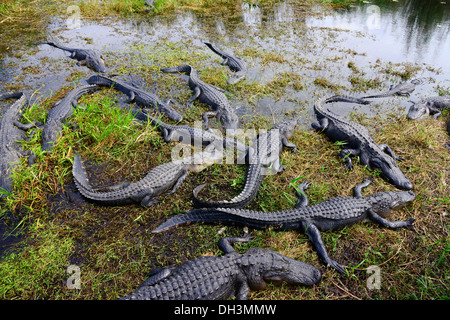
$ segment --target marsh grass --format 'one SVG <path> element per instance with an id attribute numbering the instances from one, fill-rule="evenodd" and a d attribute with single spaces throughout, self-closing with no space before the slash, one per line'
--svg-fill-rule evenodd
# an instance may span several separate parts
<path id="1" fill-rule="evenodd" d="M 12 230 L 22 231 L 26 236 L 19 250 L 1 259 L 0 266 L 0 296 L 4 299 L 115 299 L 131 292 L 144 281 L 150 270 L 164 266 L 177 264 L 202 255 L 221 255 L 216 244 L 222 236 L 241 236 L 243 231 L 242 227 L 194 224 L 156 235 L 150 232 L 171 216 L 182 213 L 192 208 L 191 196 L 193 188 L 202 183 L 209 184 L 201 193 L 202 198 L 229 199 L 238 194 L 244 186 L 245 165 L 214 165 L 197 174 L 191 174 L 176 193 L 149 208 L 143 208 L 138 205 L 116 206 L 103 206 L 87 201 L 77 191 L 71 175 L 72 162 L 76 152 L 81 155 L 91 183 L 97 186 L 109 186 L 127 181 L 136 181 L 157 165 L 170 161 L 170 152 L 176 142 L 166 143 L 155 128 L 135 122 L 132 115 L 123 109 L 120 95 L 113 89 L 103 88 L 98 92 L 83 96 L 51 153 L 42 152 L 40 131 L 23 146 L 36 154 L 36 164 L 27 167 L 24 159 L 14 174 L 15 187 L 6 204 L 10 212 L 4 212 L 2 218 Z M 270 285 L 267 290 L 251 292 L 250 299 L 448 299 L 449 255 L 449 154 L 444 145 L 449 139 L 445 127 L 448 111 L 438 120 L 409 121 L 395 112 L 386 118 L 369 117 L 356 110 L 351 116 L 351 120 L 370 126 L 375 142 L 389 144 L 394 151 L 406 160 L 398 164 L 415 185 L 416 200 L 392 214 L 390 220 L 416 219 L 415 226 L 409 230 L 389 230 L 372 223 L 363 222 L 335 231 L 321 233 L 330 257 L 347 266 L 348 275 L 341 275 L 322 264 L 306 235 L 296 231 L 250 230 L 255 238 L 248 243 L 235 245 L 239 253 L 256 246 L 278 251 L 286 255 L 313 264 L 324 273 L 321 283 L 311 288 Z M 117 65 L 116 72 L 122 75 L 136 74 L 148 88 L 154 83 L 161 98 L 173 97 L 182 104 L 192 95 L 184 75 L 162 74 L 159 68 L 187 63 L 195 67 L 204 81 L 224 88 L 231 100 L 249 101 L 260 96 L 280 97 L 288 90 L 313 86 L 315 95 L 347 90 L 382 89 L 380 83 L 356 83 L 347 88 L 324 77 L 306 78 L 299 71 L 280 72 L 268 83 L 242 82 L 232 86 L 225 83 L 230 71 L 219 64 L 220 60 L 206 49 L 192 50 L 188 44 L 162 41 L 151 45 L 135 45 L 109 55 Z M 287 149 L 282 152 L 281 161 L 286 170 L 280 174 L 266 176 L 256 198 L 247 208 L 262 211 L 290 210 L 296 202 L 294 187 L 307 180 L 313 183 L 306 192 L 311 205 L 338 196 L 351 196 L 355 185 L 370 176 L 374 177 L 374 183 L 364 190 L 364 194 L 396 189 L 353 159 L 355 170 L 347 171 L 338 155 L 343 146 L 329 141 L 323 134 L 312 131 L 308 126 L 298 130 L 290 140 L 298 146 L 296 154 Z M 66 87 L 27 110 L 24 119 L 45 122 L 48 111 L 71 87 Z M 243 58 L 275 65 L 280 62 L 276 52 L 247 48 L 242 50 Z M 190 125 L 210 108 L 196 101 L 191 108 L 177 106 L 184 116 L 183 123 Z M 65 284 L 67 265 L 81 266 L 81 290 L 69 290 Z M 370 264 L 380 266 L 382 274 L 382 290 L 367 289 L 367 268 Z M 249 114 L 242 128 L 268 129 L 274 123 L 270 118 Z M 388 77 L 413 76 L 399 67 L 398 71 L 381 72 Z M 133 10 L 138 1 L 125 1 L 121 10 Z M 354 66 L 349 65 L 354 75 L 363 76 Z M 304 108 L 311 108 L 313 101 L 304 101 Z M 381 62 L 376 70 L 386 70 Z"/>

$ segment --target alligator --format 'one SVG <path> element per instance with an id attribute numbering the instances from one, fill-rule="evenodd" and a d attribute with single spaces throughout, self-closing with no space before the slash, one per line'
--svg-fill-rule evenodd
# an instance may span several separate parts
<path id="1" fill-rule="evenodd" d="M 192 67 L 188 65 L 182 65 L 168 68 L 162 68 L 161 71 L 167 73 L 175 73 L 182 72 L 189 75 L 188 85 L 194 91 L 194 95 L 186 102 L 187 106 L 191 106 L 194 100 L 198 98 L 200 102 L 204 103 L 212 107 L 212 111 L 207 112 L 202 115 L 204 121 L 204 125 L 207 129 L 209 126 L 209 121 L 208 117 L 215 116 L 226 129 L 234 130 L 239 128 L 239 119 L 224 93 L 224 90 L 213 85 L 205 83 L 200 79 L 196 70 Z"/>
<path id="2" fill-rule="evenodd" d="M 51 151 L 54 144 L 57 140 L 59 135 L 62 130 L 63 125 L 67 118 L 73 114 L 73 108 L 77 106 L 77 102 L 80 97 L 86 93 L 90 92 L 99 88 L 97 85 L 85 85 L 74 89 L 67 94 L 64 98 L 55 103 L 48 113 L 46 122 L 43 129 L 42 137 L 43 141 L 42 147 L 44 151 Z"/>
<path id="3" fill-rule="evenodd" d="M 240 159 L 248 156 L 249 152 L 253 152 L 251 148 L 243 144 L 236 139 L 219 136 L 210 128 L 207 131 L 200 128 L 192 127 L 185 125 L 171 125 L 163 122 L 159 119 L 153 117 L 149 114 L 148 109 L 142 109 L 142 113 L 138 117 L 138 121 L 145 122 L 149 121 L 152 125 L 157 127 L 161 132 L 163 139 L 167 142 L 175 141 L 193 145 L 200 145 L 205 147 L 214 142 L 216 149 L 231 147 L 236 149 L 241 155 Z"/>
<path id="4" fill-rule="evenodd" d="M 132 203 L 138 203 L 144 207 L 149 207 L 160 201 L 159 196 L 171 188 L 173 189 L 167 193 L 166 197 L 176 192 L 186 178 L 189 172 L 198 172 L 222 159 L 224 153 L 217 151 L 212 144 L 211 147 L 207 147 L 204 152 L 195 153 L 192 156 L 162 164 L 154 168 L 142 179 L 136 182 L 131 183 L 127 182 L 110 187 L 95 189 L 91 186 L 79 155 L 75 156 L 73 164 L 73 173 L 74 181 L 78 189 L 83 196 L 95 202 L 105 205 L 122 205 Z"/>
<path id="5" fill-rule="evenodd" d="M 257 137 L 256 143 L 254 148 L 255 152 L 250 155 L 248 168 L 246 174 L 245 186 L 240 194 L 230 200 L 218 201 L 205 201 L 198 198 L 198 194 L 207 184 L 203 184 L 195 188 L 193 192 L 193 199 L 194 207 L 201 208 L 219 207 L 224 208 L 242 208 L 248 205 L 255 198 L 264 177 L 270 169 L 277 173 L 282 171 L 284 168 L 280 163 L 280 154 L 284 146 L 295 150 L 297 145 L 288 142 L 298 125 L 298 119 L 292 119 L 280 123 L 274 126 L 268 132 L 264 132 Z"/>
<path id="6" fill-rule="evenodd" d="M 224 59 L 221 65 L 227 65 L 230 69 L 236 73 L 228 79 L 227 82 L 229 84 L 234 84 L 240 81 L 245 78 L 247 71 L 247 66 L 245 61 L 241 58 L 234 56 L 223 51 L 218 48 L 213 44 L 206 42 L 205 43 L 212 51 L 220 56 Z"/>
<path id="7" fill-rule="evenodd" d="M 232 244 L 236 242 L 247 242 L 252 238 L 248 237 L 224 237 L 219 242 L 219 247 L 225 255 L 219 256 L 203 256 L 188 261 L 178 266 L 169 266 L 156 269 L 150 273 L 150 277 L 146 280 L 131 294 L 121 298 L 121 300 L 212 300 L 229 299 L 234 297 L 238 300 L 247 300 L 250 290 L 260 290 L 266 288 L 269 283 L 279 284 L 286 281 L 289 285 L 300 285 L 311 286 L 318 283 L 322 276 L 320 271 L 312 265 L 293 259 L 271 250 L 254 247 L 241 254 L 234 250 Z"/>
<path id="8" fill-rule="evenodd" d="M 71 48 L 60 45 L 53 42 L 47 42 L 45 44 L 67 51 L 71 53 L 70 58 L 75 59 L 78 61 L 77 65 L 85 65 L 89 68 L 94 70 L 94 71 L 102 73 L 106 72 L 106 67 L 104 63 L 103 57 L 93 50 L 89 49 L 79 49 Z"/>
<path id="9" fill-rule="evenodd" d="M 380 192 L 366 196 L 362 196 L 362 188 L 367 187 L 373 180 L 367 179 L 354 188 L 355 197 L 335 197 L 314 205 L 308 206 L 309 201 L 304 191 L 309 187 L 310 182 L 304 182 L 297 187 L 298 200 L 294 209 L 274 212 L 258 212 L 249 210 L 229 208 L 211 208 L 193 209 L 184 214 L 174 216 L 151 232 L 157 233 L 194 222 L 219 223 L 235 224 L 258 229 L 263 229 L 271 227 L 275 230 L 301 230 L 306 233 L 324 263 L 340 272 L 345 273 L 343 266 L 330 258 L 322 241 L 320 231 L 332 230 L 364 220 L 371 220 L 383 226 L 395 229 L 413 225 L 414 219 L 392 222 L 384 218 L 390 214 L 391 210 L 401 206 L 415 199 L 415 194 L 411 191 L 396 191 Z"/>
<path id="10" fill-rule="evenodd" d="M 0 119 L 0 190 L 2 191 L 0 194 L 0 198 L 4 198 L 6 194 L 12 192 L 13 183 L 11 175 L 12 174 L 12 170 L 19 162 L 21 157 L 26 156 L 30 156 L 29 161 L 32 155 L 29 150 L 23 152 L 21 144 L 18 141 L 26 140 L 26 131 L 35 125 L 31 123 L 26 125 L 19 122 L 22 117 L 23 110 L 28 104 L 28 100 L 25 94 L 21 92 L 9 92 L 1 95 L 0 98 L 4 99 L 13 98 L 19 98 L 11 106 L 6 107 Z"/>
<path id="11" fill-rule="evenodd" d="M 407 119 L 412 120 L 419 119 L 429 115 L 433 115 L 433 118 L 436 119 L 442 115 L 441 111 L 445 109 L 450 107 L 450 95 L 445 95 L 443 96 L 435 96 L 423 99 L 419 102 L 412 105 L 409 110 L 407 114 Z"/>
<path id="12" fill-rule="evenodd" d="M 398 167 L 395 160 L 402 161 L 403 159 L 395 155 L 389 146 L 384 144 L 380 145 L 376 144 L 370 135 L 369 131 L 363 125 L 348 121 L 325 108 L 322 104 L 337 101 L 351 102 L 364 104 L 369 102 L 362 99 L 354 98 L 346 96 L 334 96 L 327 99 L 323 98 L 319 99 L 314 105 L 314 109 L 319 123 L 313 123 L 312 126 L 316 131 L 324 131 L 328 138 L 334 141 L 340 141 L 345 143 L 345 149 L 341 150 L 340 155 L 343 158 L 348 169 L 353 170 L 353 165 L 350 156 L 359 156 L 361 163 L 372 170 L 380 170 L 383 178 L 399 188 L 407 190 L 413 189 L 413 185 Z"/>
<path id="13" fill-rule="evenodd" d="M 156 95 L 120 81 L 111 79 L 107 77 L 99 75 L 94 75 L 86 80 L 89 84 L 95 84 L 103 86 L 112 87 L 120 91 L 128 96 L 129 98 L 127 102 L 128 103 L 135 101 L 139 105 L 146 107 L 150 107 L 157 108 L 159 112 L 164 112 L 169 118 L 175 121 L 181 121 L 183 118 L 177 111 L 170 106 L 173 101 L 170 99 L 163 101 Z"/>
<path id="14" fill-rule="evenodd" d="M 392 96 L 396 95 L 401 96 L 410 96 L 410 94 L 414 91 L 416 86 L 422 84 L 424 80 L 418 79 L 413 79 L 412 81 L 406 82 L 401 83 L 395 86 L 391 85 L 389 90 L 383 93 L 379 94 L 362 97 L 362 99 L 373 98 L 379 98 Z"/>

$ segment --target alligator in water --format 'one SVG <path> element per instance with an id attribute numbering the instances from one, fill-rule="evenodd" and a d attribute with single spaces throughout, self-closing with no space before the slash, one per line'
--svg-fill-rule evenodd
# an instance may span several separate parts
<path id="1" fill-rule="evenodd" d="M 230 69 L 236 73 L 232 76 L 226 82 L 230 84 L 234 84 L 240 81 L 245 78 L 247 71 L 247 66 L 245 61 L 241 58 L 234 56 L 223 51 L 218 48 L 213 44 L 206 42 L 205 43 L 212 51 L 220 56 L 224 59 L 221 65 L 227 65 Z"/>
<path id="2" fill-rule="evenodd" d="M 34 124 L 25 125 L 19 122 L 22 117 L 23 110 L 28 104 L 28 100 L 25 94 L 21 92 L 10 92 L 0 95 L 0 99 L 19 98 L 11 106 L 6 107 L 0 119 L 0 192 L 0 198 L 5 197 L 5 192 L 8 193 L 12 192 L 13 183 L 11 175 L 13 167 L 17 165 L 20 161 L 20 157 L 25 156 L 31 156 L 31 151 L 23 151 L 19 141 L 26 140 L 26 130 L 30 129 Z"/>
<path id="3" fill-rule="evenodd" d="M 67 51 L 71 53 L 70 58 L 78 60 L 78 65 L 85 65 L 89 68 L 94 70 L 94 71 L 102 73 L 106 72 L 106 68 L 102 56 L 93 50 L 89 49 L 79 49 L 71 48 L 60 45 L 53 42 L 47 42 L 48 45 Z"/>
<path id="4" fill-rule="evenodd" d="M 345 161 L 345 165 L 350 169 L 354 169 L 350 157 L 351 156 L 359 156 L 361 163 L 372 170 L 380 170 L 382 177 L 399 188 L 409 190 L 413 189 L 413 185 L 397 166 L 396 160 L 402 161 L 403 159 L 395 155 L 389 146 L 376 144 L 365 127 L 359 124 L 348 121 L 327 109 L 322 105 L 325 103 L 339 101 L 359 103 L 369 103 L 365 100 L 344 96 L 334 96 L 330 98 L 321 98 L 315 103 L 314 108 L 319 123 L 313 123 L 312 126 L 315 130 L 322 131 L 333 141 L 345 142 L 345 149 L 341 150 L 340 155 Z"/>
<path id="5" fill-rule="evenodd" d="M 441 116 L 443 110 L 450 107 L 450 95 L 446 95 L 442 96 L 435 96 L 424 99 L 419 102 L 412 105 L 409 110 L 406 117 L 410 120 L 420 119 L 429 115 L 433 115 L 434 120 L 435 119 Z"/>
<path id="6" fill-rule="evenodd" d="M 227 237 L 219 240 L 219 247 L 225 255 L 219 256 L 204 256 L 190 260 L 178 266 L 170 266 L 157 269 L 151 272 L 149 278 L 137 288 L 135 292 L 120 299 L 127 300 L 212 300 L 229 299 L 235 296 L 237 300 L 247 300 L 250 290 L 260 290 L 266 288 L 268 283 L 280 283 L 285 282 L 291 285 L 301 285 L 312 286 L 321 280 L 321 272 L 310 264 L 287 257 L 277 252 L 260 248 L 251 248 L 241 255 L 231 245 L 236 242 L 244 242 L 249 241 L 251 237 Z"/>
<path id="7" fill-rule="evenodd" d="M 209 121 L 208 117 L 215 116 L 225 128 L 233 130 L 238 129 L 239 123 L 239 119 L 238 117 L 224 93 L 224 90 L 213 85 L 205 83 L 200 79 L 196 70 L 192 67 L 188 65 L 182 65 L 168 68 L 162 68 L 161 71 L 167 73 L 176 73 L 181 72 L 189 75 L 188 85 L 194 91 L 194 95 L 187 101 L 187 106 L 191 106 L 194 100 L 198 98 L 200 102 L 204 103 L 212 107 L 212 111 L 204 113 L 202 117 L 203 117 L 205 127 L 209 127 Z"/>
<path id="8" fill-rule="evenodd" d="M 64 98 L 55 103 L 48 113 L 46 122 L 44 125 L 42 135 L 43 143 L 42 147 L 44 151 L 50 151 L 57 140 L 65 122 L 74 112 L 73 108 L 77 106 L 78 99 L 83 95 L 94 90 L 98 89 L 98 85 L 85 85 L 74 89 L 67 94 Z"/>
<path id="9" fill-rule="evenodd" d="M 206 201 L 198 198 L 198 193 L 204 188 L 206 184 L 201 185 L 195 188 L 193 192 L 193 202 L 195 207 L 200 208 L 212 207 L 231 208 L 242 208 L 248 205 L 256 196 L 265 174 L 269 174 L 268 170 L 272 170 L 275 172 L 281 172 L 284 168 L 280 163 L 280 154 L 284 146 L 295 150 L 296 145 L 288 141 L 292 136 L 298 125 L 298 119 L 292 119 L 280 123 L 276 125 L 270 130 L 259 134 L 253 147 L 254 152 L 249 156 L 249 165 L 247 170 L 245 184 L 243 189 L 240 194 L 230 200 L 218 201 Z"/>
<path id="10" fill-rule="evenodd" d="M 189 157 L 182 159 L 169 162 L 158 166 L 153 169 L 142 179 L 133 183 L 126 182 L 115 186 L 95 189 L 91 186 L 79 155 L 75 156 L 72 170 L 75 183 L 78 189 L 83 196 L 95 202 L 106 205 L 122 205 L 132 203 L 139 203 L 144 207 L 148 207 L 160 201 L 158 197 L 171 188 L 173 189 L 165 196 L 168 196 L 176 192 L 186 178 L 189 172 L 198 172 L 222 159 L 223 153 L 216 150 L 212 144 L 211 147 L 207 147 L 204 152 L 196 153 Z"/>
<path id="11" fill-rule="evenodd" d="M 156 95 L 120 81 L 111 79 L 107 77 L 99 75 L 94 75 L 86 80 L 89 84 L 95 84 L 103 86 L 112 87 L 118 90 L 127 95 L 129 98 L 127 102 L 135 102 L 140 106 L 156 108 L 159 112 L 163 112 L 171 119 L 175 121 L 181 121 L 183 118 L 177 111 L 170 106 L 170 103 L 174 101 L 169 99 L 165 101 L 163 101 Z"/>
<path id="12" fill-rule="evenodd" d="M 422 84 L 424 80 L 418 79 L 414 79 L 408 82 L 401 83 L 395 86 L 391 85 L 390 89 L 386 92 L 379 94 L 362 97 L 362 99 L 371 98 L 379 98 L 392 96 L 396 95 L 401 96 L 408 96 L 414 91 L 416 86 Z"/>
<path id="13" fill-rule="evenodd" d="M 238 152 L 238 156 L 243 159 L 252 151 L 251 148 L 238 141 L 237 139 L 224 137 L 217 134 L 210 128 L 207 131 L 200 128 L 192 127 L 185 125 L 171 125 L 163 122 L 159 119 L 152 117 L 149 113 L 147 109 L 143 109 L 137 118 L 140 122 L 145 122 L 149 121 L 152 125 L 157 127 L 161 132 L 163 139 L 167 142 L 175 141 L 196 146 L 196 145 L 205 147 L 214 142 L 216 149 L 225 148 L 235 148 Z"/>
<path id="14" fill-rule="evenodd" d="M 394 209 L 401 206 L 415 199 L 415 194 L 411 191 L 381 192 L 366 196 L 362 196 L 362 189 L 370 184 L 371 180 L 367 179 L 354 188 L 355 197 L 338 197 L 329 199 L 315 205 L 308 206 L 308 199 L 303 191 L 310 185 L 306 182 L 298 186 L 299 191 L 297 191 L 298 201 L 294 209 L 275 212 L 259 212 L 248 210 L 229 208 L 211 208 L 195 209 L 183 214 L 174 216 L 151 232 L 157 233 L 194 222 L 219 223 L 235 224 L 258 229 L 263 229 L 271 227 L 277 230 L 295 230 L 300 229 L 304 231 L 314 245 L 322 262 L 345 274 L 345 268 L 329 257 L 321 238 L 320 231 L 333 230 L 363 220 L 370 220 L 393 229 L 412 226 L 414 219 L 392 222 L 384 218 Z"/>

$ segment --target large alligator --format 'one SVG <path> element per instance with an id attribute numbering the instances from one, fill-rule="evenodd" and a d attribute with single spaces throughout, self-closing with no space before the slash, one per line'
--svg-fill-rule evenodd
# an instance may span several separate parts
<path id="1" fill-rule="evenodd" d="M 407 118 L 410 120 L 420 119 L 424 117 L 429 115 L 433 115 L 434 120 L 435 119 L 441 116 L 443 110 L 450 107 L 450 95 L 445 95 L 443 96 L 435 96 L 426 98 L 417 103 L 413 104 L 410 108 L 407 114 Z"/>
<path id="2" fill-rule="evenodd" d="M 48 113 L 46 123 L 44 124 L 42 136 L 43 142 L 42 147 L 44 151 L 50 151 L 57 140 L 60 133 L 62 129 L 64 123 L 74 112 L 73 108 L 77 107 L 78 99 L 83 95 L 94 90 L 98 89 L 98 85 L 85 85 L 74 89 L 67 94 L 64 98 L 55 103 Z"/>
<path id="3" fill-rule="evenodd" d="M 232 243 L 249 241 L 251 237 L 227 237 L 219 240 L 219 247 L 225 255 L 219 256 L 204 256 L 190 260 L 178 266 L 170 266 L 157 269 L 150 273 L 150 277 L 137 288 L 135 292 L 122 298 L 124 300 L 211 300 L 228 299 L 235 297 L 239 300 L 247 300 L 250 290 L 260 290 L 266 288 L 268 283 L 279 283 L 286 282 L 290 285 L 303 285 L 312 286 L 321 280 L 321 272 L 310 264 L 287 257 L 277 252 L 259 248 L 251 248 L 241 255 L 233 248 Z"/>
<path id="4" fill-rule="evenodd" d="M 91 186 L 79 155 L 75 156 L 72 170 L 75 183 L 78 189 L 83 196 L 98 203 L 106 205 L 122 205 L 132 203 L 139 203 L 144 207 L 149 207 L 159 201 L 159 196 L 171 188 L 173 189 L 167 193 L 166 197 L 176 192 L 186 178 L 189 172 L 198 172 L 222 159 L 224 153 L 217 151 L 212 144 L 211 148 L 206 147 L 204 152 L 196 153 L 191 156 L 179 160 L 175 160 L 158 166 L 154 168 L 142 179 L 133 183 L 126 182 L 115 186 L 95 189 Z"/>
<path id="5" fill-rule="evenodd" d="M 140 106 L 156 108 L 159 111 L 164 113 L 171 119 L 175 121 L 181 121 L 183 118 L 177 111 L 170 106 L 171 100 L 162 101 L 158 96 L 152 93 L 143 90 L 118 80 L 111 79 L 107 77 L 99 75 L 94 75 L 86 80 L 89 84 L 95 84 L 103 86 L 112 87 L 118 90 L 127 95 L 129 98 L 127 102 L 131 102 L 135 101 Z"/>
<path id="6" fill-rule="evenodd" d="M 204 188 L 206 184 L 201 185 L 195 188 L 193 192 L 193 202 L 195 207 L 200 208 L 212 207 L 231 208 L 242 208 L 248 205 L 256 196 L 265 174 L 269 174 L 268 170 L 273 170 L 273 172 L 281 172 L 284 168 L 280 163 L 280 155 L 284 146 L 292 149 L 296 149 L 296 145 L 288 141 L 292 136 L 298 125 L 298 119 L 293 119 L 281 122 L 274 126 L 267 132 L 260 133 L 253 148 L 254 152 L 249 156 L 249 165 L 247 170 L 245 184 L 243 189 L 240 194 L 230 200 L 216 201 L 206 201 L 198 198 L 198 193 Z"/>
<path id="7" fill-rule="evenodd" d="M 361 103 L 368 103 L 364 100 L 345 96 L 334 96 L 328 99 L 324 98 L 319 99 L 314 105 L 314 109 L 319 123 L 313 123 L 312 126 L 316 131 L 324 131 L 327 136 L 333 141 L 345 142 L 345 149 L 341 150 L 340 155 L 344 160 L 346 166 L 350 169 L 354 169 L 350 157 L 351 156 L 359 156 L 360 162 L 372 170 L 380 170 L 382 177 L 399 188 L 409 190 L 413 188 L 412 184 L 399 168 L 395 160 L 404 160 L 395 155 L 388 145 L 377 145 L 372 138 L 367 128 L 359 124 L 348 121 L 325 108 L 323 104 L 338 101 Z"/>
<path id="8" fill-rule="evenodd" d="M 362 99 L 371 98 L 379 98 L 392 96 L 396 95 L 401 96 L 410 96 L 410 94 L 414 91 L 416 86 L 422 84 L 424 80 L 418 79 L 413 79 L 412 81 L 406 82 L 401 83 L 395 86 L 391 85 L 390 89 L 384 93 L 373 95 L 362 97 Z"/>
<path id="9" fill-rule="evenodd" d="M 238 117 L 224 93 L 224 90 L 213 85 L 205 83 L 200 79 L 196 70 L 192 67 L 188 65 L 182 65 L 168 68 L 162 68 L 161 71 L 167 73 L 176 73 L 181 72 L 189 75 L 188 85 L 194 91 L 194 95 L 187 101 L 187 106 L 192 105 L 193 101 L 198 98 L 200 102 L 204 103 L 212 107 L 212 111 L 207 112 L 202 115 L 205 127 L 209 127 L 209 121 L 208 117 L 212 116 L 216 116 L 216 117 L 226 129 L 236 130 L 239 125 L 239 119 Z"/>
<path id="10" fill-rule="evenodd" d="M 85 65 L 89 68 L 94 70 L 94 71 L 103 73 L 106 72 L 106 67 L 104 63 L 103 57 L 93 50 L 89 49 L 79 49 L 71 48 L 60 45 L 53 42 L 47 42 L 48 45 L 67 51 L 71 53 L 70 58 L 78 60 L 78 65 Z"/>
<path id="11" fill-rule="evenodd" d="M 343 226 L 352 224 L 362 220 L 370 220 L 378 223 L 383 226 L 395 229 L 413 225 L 414 219 L 392 222 L 383 218 L 389 215 L 392 209 L 399 207 L 415 199 L 415 194 L 411 191 L 381 192 L 366 196 L 362 196 L 361 190 L 370 184 L 371 180 L 367 179 L 354 188 L 355 197 L 338 197 L 329 199 L 314 205 L 308 206 L 308 199 L 303 192 L 310 184 L 306 182 L 298 186 L 298 201 L 294 209 L 274 212 L 259 212 L 248 210 L 228 208 L 200 209 L 195 209 L 183 214 L 174 216 L 154 230 L 153 233 L 162 232 L 176 227 L 194 222 L 219 223 L 236 224 L 258 229 L 263 229 L 271 227 L 277 230 L 303 230 L 314 245 L 322 262 L 345 274 L 345 268 L 329 257 L 321 238 L 320 231 L 333 230 Z"/>
<path id="12" fill-rule="evenodd" d="M 161 132 L 163 139 L 167 142 L 175 141 L 193 145 L 197 145 L 205 147 L 214 142 L 216 149 L 225 148 L 235 148 L 241 154 L 240 158 L 245 158 L 251 151 L 250 147 L 245 145 L 234 138 L 223 137 L 217 134 L 210 128 L 207 131 L 200 128 L 187 126 L 188 125 L 171 125 L 161 121 L 161 120 L 153 117 L 149 114 L 147 109 L 143 109 L 138 120 L 145 122 L 149 121 L 152 125 L 157 127 Z"/>
<path id="13" fill-rule="evenodd" d="M 12 184 L 13 182 L 11 176 L 12 170 L 19 162 L 21 156 L 31 155 L 29 151 L 23 151 L 20 143 L 18 142 L 26 139 L 26 131 L 35 124 L 25 125 L 19 122 L 22 117 L 23 109 L 28 105 L 28 100 L 25 94 L 21 92 L 11 92 L 0 95 L 0 99 L 17 98 L 19 99 L 15 102 L 4 111 L 0 120 L 0 192 L 0 198 L 4 197 L 6 193 L 10 193 L 12 190 Z"/>
<path id="14" fill-rule="evenodd" d="M 224 59 L 221 65 L 227 65 L 231 70 L 235 72 L 233 76 L 230 77 L 226 82 L 230 84 L 234 84 L 240 81 L 245 78 L 247 71 L 247 66 L 245 61 L 241 58 L 232 55 L 223 51 L 218 48 L 213 44 L 206 42 L 205 43 L 212 51 L 220 56 Z"/>

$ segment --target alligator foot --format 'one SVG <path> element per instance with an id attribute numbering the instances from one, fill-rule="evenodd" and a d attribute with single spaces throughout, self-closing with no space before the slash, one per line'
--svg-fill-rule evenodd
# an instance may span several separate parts
<path id="1" fill-rule="evenodd" d="M 304 207 L 308 206 L 309 202 L 308 198 L 305 193 L 305 191 L 311 184 L 311 183 L 307 181 L 298 185 L 296 189 L 296 193 L 298 198 L 295 208 Z"/>

